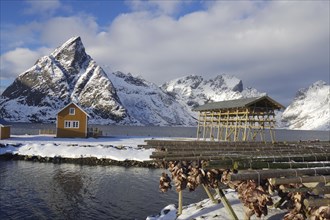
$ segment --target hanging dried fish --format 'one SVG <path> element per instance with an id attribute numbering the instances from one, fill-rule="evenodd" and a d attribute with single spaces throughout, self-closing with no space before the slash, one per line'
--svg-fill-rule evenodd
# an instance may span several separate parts
<path id="1" fill-rule="evenodd" d="M 322 206 L 320 207 L 311 209 L 310 212 L 310 214 L 309 219 L 312 220 L 326 220 L 330 219 L 330 206 Z"/>
<path id="2" fill-rule="evenodd" d="M 170 188 L 171 190 L 172 185 L 171 187 L 171 180 L 169 176 L 164 172 L 163 172 L 160 178 L 160 183 L 159 187 L 162 193 L 163 192 L 167 192 Z"/>

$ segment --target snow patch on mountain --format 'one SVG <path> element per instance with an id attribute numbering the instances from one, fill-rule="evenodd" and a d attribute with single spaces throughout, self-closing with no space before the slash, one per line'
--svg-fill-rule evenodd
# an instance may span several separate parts
<path id="1" fill-rule="evenodd" d="M 282 114 L 282 121 L 285 125 L 287 127 L 291 129 L 314 130 L 330 130 L 330 86 L 326 82 L 322 81 L 318 81 L 307 88 L 300 89 L 297 93 L 293 101 Z"/>

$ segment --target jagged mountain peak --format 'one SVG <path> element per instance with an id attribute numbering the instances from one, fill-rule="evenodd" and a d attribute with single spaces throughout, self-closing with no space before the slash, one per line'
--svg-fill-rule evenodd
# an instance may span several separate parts
<path id="1" fill-rule="evenodd" d="M 323 81 L 317 81 L 311 85 L 307 88 L 303 88 L 299 90 L 296 94 L 292 103 L 285 110 L 282 115 L 282 122 L 287 127 L 291 129 L 304 129 L 308 130 L 313 129 L 330 130 L 330 85 Z"/>
<path id="2" fill-rule="evenodd" d="M 81 106 L 92 116 L 94 120 L 101 120 L 105 119 L 117 122 L 127 120 L 127 114 L 125 109 L 122 105 L 111 82 L 103 70 L 86 52 L 80 37 L 73 37 L 57 48 L 48 56 L 41 57 L 32 67 L 17 77 L 13 83 L 3 92 L 2 96 L 6 101 L 1 104 L 0 116 L 9 120 L 32 121 L 54 121 L 58 110 L 70 102 L 74 101 Z"/>
<path id="3" fill-rule="evenodd" d="M 55 49 L 50 55 L 54 57 L 55 57 L 60 53 L 62 53 L 66 51 L 80 51 L 81 53 L 82 49 L 84 51 L 85 49 L 80 36 L 76 36 L 74 37 L 73 37 L 68 40 L 60 46 Z"/>

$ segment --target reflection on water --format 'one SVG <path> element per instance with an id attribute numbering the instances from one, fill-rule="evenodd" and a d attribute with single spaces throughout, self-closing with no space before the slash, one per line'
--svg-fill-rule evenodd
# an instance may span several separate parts
<path id="1" fill-rule="evenodd" d="M 148 215 L 156 213 L 168 204 L 177 203 L 177 193 L 173 190 L 164 194 L 159 192 L 158 186 L 160 174 L 165 170 L 158 169 L 136 168 L 130 168 L 111 166 L 83 166 L 71 164 L 60 164 L 38 163 L 22 161 L 0 161 L 0 219 L 145 219 Z M 185 192 L 183 203 L 187 204 L 198 201 L 207 197 L 200 188 L 196 193 Z"/>

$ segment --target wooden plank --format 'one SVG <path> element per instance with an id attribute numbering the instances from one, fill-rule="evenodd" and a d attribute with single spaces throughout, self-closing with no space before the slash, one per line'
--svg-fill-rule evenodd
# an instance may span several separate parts
<path id="1" fill-rule="evenodd" d="M 277 157 L 273 157 L 273 154 L 261 154 L 259 155 L 255 153 L 251 154 L 247 154 L 227 153 L 222 153 L 224 154 L 212 155 L 197 155 L 187 156 L 173 155 L 164 154 L 162 155 L 152 154 L 151 158 L 156 159 L 158 159 L 166 161 L 184 161 L 184 160 L 188 161 L 209 160 L 221 160 L 224 158 L 230 158 L 232 162 L 233 160 L 239 160 L 251 160 L 257 156 L 261 157 L 262 158 L 266 158 L 268 157 L 267 161 L 271 162 L 272 160 L 276 160 Z M 286 158 L 290 161 L 295 156 L 285 155 L 281 155 L 280 153 L 279 157 Z M 324 156 L 323 154 L 315 154 L 315 159 L 320 158 Z M 307 154 L 303 155 L 297 155 L 297 157 L 305 157 L 310 156 L 310 154 Z"/>
<path id="2" fill-rule="evenodd" d="M 234 165 L 236 169 L 240 170 L 251 169 L 291 169 L 304 168 L 321 167 L 325 167 L 329 166 L 330 168 L 330 161 L 328 162 L 282 162 L 278 163 L 274 162 L 254 161 L 249 160 L 251 161 L 245 161 L 235 162 L 229 165 L 221 164 L 212 164 L 204 166 L 203 167 L 203 168 L 208 169 L 233 169 Z"/>

